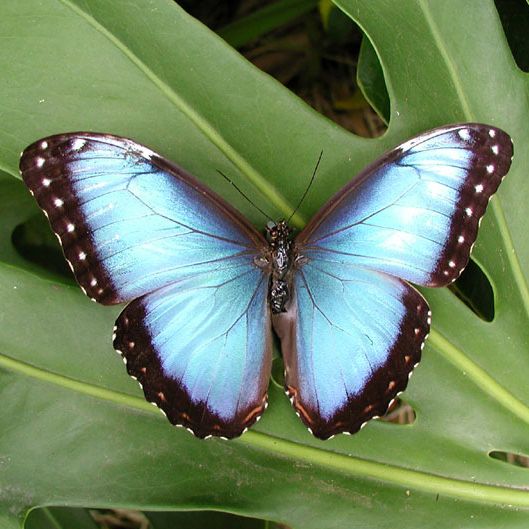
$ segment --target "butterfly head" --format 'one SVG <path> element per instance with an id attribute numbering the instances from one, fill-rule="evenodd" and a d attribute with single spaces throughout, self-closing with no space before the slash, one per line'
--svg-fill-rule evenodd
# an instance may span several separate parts
<path id="1" fill-rule="evenodd" d="M 282 246 L 289 246 L 289 242 L 292 234 L 292 230 L 284 219 L 276 223 L 272 221 L 268 222 L 265 229 L 266 231 L 266 237 L 272 249 L 276 249 Z"/>

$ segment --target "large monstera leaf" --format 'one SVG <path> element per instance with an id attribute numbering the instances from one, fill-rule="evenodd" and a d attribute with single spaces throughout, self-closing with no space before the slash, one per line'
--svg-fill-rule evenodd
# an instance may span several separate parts
<path id="1" fill-rule="evenodd" d="M 18 527 L 29 508 L 40 506 L 129 507 L 154 510 L 219 510 L 286 523 L 297 528 L 392 527 L 526 527 L 529 522 L 529 470 L 489 457 L 492 452 L 529 454 L 529 294 L 527 283 L 529 244 L 526 234 L 529 152 L 528 80 L 513 61 L 493 2 L 340 0 L 337 5 L 361 26 L 380 60 L 390 100 L 389 132 L 375 141 L 357 138 L 317 114 L 277 83 L 250 65 L 224 42 L 168 0 L 3 0 L 0 4 L 0 238 L 0 527 Z M 270 406 L 259 424 L 236 441 L 200 440 L 172 427 L 144 398 L 111 348 L 110 332 L 119 308 L 104 308 L 89 302 L 71 280 L 22 257 L 12 244 L 13 236 L 26 223 L 45 227 L 45 221 L 18 177 L 18 153 L 38 137 L 73 130 L 105 131 L 134 138 L 188 169 L 258 224 L 263 220 L 216 172 L 230 175 L 243 191 L 278 217 L 288 216 L 304 189 L 321 149 L 325 153 L 311 194 L 293 221 L 300 228 L 328 197 L 386 149 L 428 128 L 458 121 L 483 121 L 507 130 L 516 146 L 513 166 L 484 219 L 474 257 L 493 287 L 495 307 L 493 322 L 482 321 L 448 289 L 425 290 L 433 312 L 433 329 L 420 365 L 404 397 L 415 409 L 416 421 L 406 427 L 374 420 L 357 435 L 323 442 L 312 437 L 296 417 L 278 383 L 270 383 Z"/>

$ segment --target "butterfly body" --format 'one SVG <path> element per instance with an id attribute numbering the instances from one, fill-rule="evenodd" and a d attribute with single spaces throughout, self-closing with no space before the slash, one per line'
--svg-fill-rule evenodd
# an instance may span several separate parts
<path id="1" fill-rule="evenodd" d="M 296 259 L 293 253 L 292 243 L 291 239 L 292 235 L 292 231 L 283 219 L 277 223 L 269 222 L 266 227 L 266 237 L 270 247 L 270 252 L 271 272 L 269 294 L 269 301 L 273 315 L 286 311 L 285 306 L 290 298 L 292 267 Z"/>
<path id="2" fill-rule="evenodd" d="M 510 167 L 513 149 L 509 136 L 499 129 L 484 124 L 469 123 L 438 128 L 415 137 L 382 156 L 334 196 L 295 238 L 285 221 L 268 224 L 265 238 L 236 210 L 184 170 L 135 141 L 111 135 L 83 132 L 61 134 L 41 139 L 25 149 L 20 160 L 21 176 L 47 217 L 80 286 L 92 300 L 105 304 L 128 303 L 116 322 L 113 343 L 127 365 L 127 372 L 141 383 L 146 399 L 158 406 L 173 424 L 189 428 L 197 437 L 237 437 L 258 420 L 265 409 L 272 359 L 272 326 L 279 338 L 285 366 L 285 389 L 301 419 L 314 435 L 325 440 L 337 433 L 354 433 L 372 417 L 382 415 L 396 395 L 407 387 L 408 378 L 419 359 L 430 328 L 431 315 L 426 300 L 409 282 L 424 286 L 445 286 L 457 278 L 467 263 L 486 205 Z"/>

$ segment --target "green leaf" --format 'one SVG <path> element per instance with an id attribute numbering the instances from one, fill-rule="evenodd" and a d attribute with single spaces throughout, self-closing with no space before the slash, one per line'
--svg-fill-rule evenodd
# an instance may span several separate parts
<path id="1" fill-rule="evenodd" d="M 0 64 L 4 81 L 0 86 L 0 331 L 0 510 L 7 521 L 35 506 L 129 507 L 146 510 L 217 510 L 284 523 L 295 528 L 350 527 L 526 528 L 529 520 L 529 470 L 487 456 L 493 451 L 529 454 L 529 355 L 528 241 L 525 228 L 529 131 L 527 77 L 515 66 L 492 1 L 458 2 L 341 0 L 338 5 L 360 25 L 378 52 L 391 102 L 389 131 L 376 141 L 357 138 L 317 114 L 276 82 L 250 65 L 225 43 L 170 2 L 122 0 L 4 0 L 0 5 Z M 37 214 L 37 208 L 17 177 L 18 155 L 25 145 L 46 134 L 83 129 L 126 135 L 144 143 L 190 170 L 260 226 L 265 222 L 215 171 L 221 170 L 274 216 L 288 216 L 305 188 L 320 151 L 325 151 L 316 182 L 293 224 L 300 226 L 339 188 L 386 149 L 430 127 L 457 121 L 481 121 L 502 127 L 514 137 L 514 165 L 484 219 L 474 257 L 491 282 L 495 297 L 495 320 L 485 323 L 447 289 L 425 291 L 433 310 L 433 329 L 421 364 L 404 396 L 418 416 L 413 425 L 401 426 L 374 420 L 357 435 L 322 442 L 307 434 L 280 388 L 270 384 L 270 405 L 260 424 L 236 441 L 200 441 L 180 429 L 175 431 L 144 398 L 111 349 L 109 333 L 120 309 L 93 305 L 68 281 L 20 257 L 10 242 L 15 228 Z"/>
<path id="2" fill-rule="evenodd" d="M 20 526 L 20 522 L 19 517 L 13 515 L 6 512 L 0 514 L 0 529 L 18 529 Z"/>
<path id="3" fill-rule="evenodd" d="M 267 33 L 268 32 L 288 23 L 315 8 L 318 2 L 317 0 L 279 0 L 243 18 L 231 23 L 220 30 L 218 34 L 226 40 L 232 46 L 238 48 Z"/>

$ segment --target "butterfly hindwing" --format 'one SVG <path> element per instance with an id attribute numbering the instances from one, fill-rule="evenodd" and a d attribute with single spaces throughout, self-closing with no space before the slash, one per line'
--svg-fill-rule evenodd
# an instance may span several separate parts
<path id="1" fill-rule="evenodd" d="M 104 134 L 74 133 L 47 137 L 29 146 L 22 155 L 20 167 L 24 181 L 46 214 L 80 286 L 95 301 L 106 304 L 133 300 L 116 321 L 114 345 L 122 354 L 130 374 L 138 379 L 148 400 L 157 404 L 174 424 L 186 426 L 202 437 L 213 435 L 232 437 L 239 435 L 258 418 L 264 409 L 271 361 L 271 328 L 267 298 L 268 272 L 254 265 L 266 247 L 266 241 L 239 213 L 181 169 L 144 147 L 128 139 Z"/>
<path id="2" fill-rule="evenodd" d="M 248 266 L 247 257 L 243 256 L 229 267 L 221 268 L 211 272 L 206 278 L 200 276 L 181 281 L 144 296 L 130 303 L 117 320 L 114 344 L 126 360 L 128 372 L 142 384 L 147 399 L 162 409 L 172 423 L 190 428 L 198 438 L 213 435 L 231 438 L 239 435 L 259 418 L 266 406 L 266 396 L 271 367 L 271 344 L 270 313 L 266 296 L 268 285 L 267 277 L 259 270 Z"/>
<path id="3" fill-rule="evenodd" d="M 274 316 L 274 326 L 281 340 L 286 369 L 286 388 L 294 406 L 303 421 L 317 437 L 324 439 L 341 432 L 354 433 L 368 420 L 375 416 L 384 414 L 389 404 L 407 385 L 409 374 L 420 359 L 422 347 L 429 331 L 430 317 L 427 303 L 415 289 L 403 281 L 380 272 L 349 265 L 336 267 L 333 263 L 310 261 L 299 270 L 294 281 L 293 300 L 286 313 Z"/>
<path id="4" fill-rule="evenodd" d="M 467 264 L 472 246 L 476 239 L 479 222 L 492 195 L 509 169 L 513 152 L 512 142 L 506 133 L 491 126 L 471 123 L 436 129 L 418 136 L 393 150 L 370 166 L 342 190 L 316 215 L 299 236 L 297 240 L 307 258 L 330 262 L 360 265 L 391 274 L 420 285 L 429 286 L 444 286 L 455 280 Z"/>

